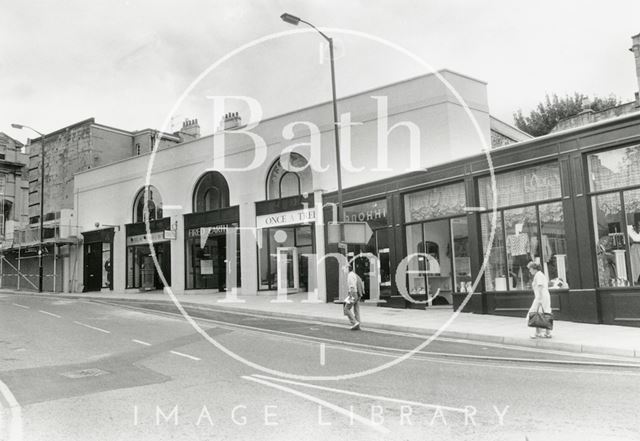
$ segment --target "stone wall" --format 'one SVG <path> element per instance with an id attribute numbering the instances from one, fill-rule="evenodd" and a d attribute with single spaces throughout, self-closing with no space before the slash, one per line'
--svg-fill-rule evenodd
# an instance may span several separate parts
<path id="1" fill-rule="evenodd" d="M 45 171 L 44 212 L 47 213 L 74 208 L 73 191 L 73 181 L 75 173 L 130 157 L 132 146 L 132 137 L 128 134 L 94 125 L 91 121 L 86 123 L 72 126 L 47 136 L 45 148 Z M 41 140 L 39 139 L 29 147 L 29 218 L 34 219 L 39 216 L 40 206 L 40 188 Z"/>

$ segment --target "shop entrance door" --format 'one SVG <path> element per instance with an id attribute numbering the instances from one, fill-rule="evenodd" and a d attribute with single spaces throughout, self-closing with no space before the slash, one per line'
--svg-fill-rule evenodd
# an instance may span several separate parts
<path id="1" fill-rule="evenodd" d="M 299 291 L 299 268 L 298 249 L 295 247 L 278 247 L 276 250 L 277 274 L 277 290 L 293 293 Z"/>
<path id="2" fill-rule="evenodd" d="M 141 269 L 141 289 L 146 290 L 151 290 L 155 288 L 155 265 L 152 257 L 150 254 L 143 257 L 143 263 Z"/>
<path id="3" fill-rule="evenodd" d="M 93 243 L 85 243 L 84 249 L 85 253 L 84 258 L 84 291 L 100 291 L 102 288 L 103 263 L 102 242 L 97 242 Z"/>

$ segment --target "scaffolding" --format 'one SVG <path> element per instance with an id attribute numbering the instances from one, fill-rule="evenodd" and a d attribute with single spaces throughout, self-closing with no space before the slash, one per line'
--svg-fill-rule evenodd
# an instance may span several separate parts
<path id="1" fill-rule="evenodd" d="M 39 266 L 39 250 L 42 249 L 43 267 L 44 265 L 43 279 L 45 287 L 51 287 L 50 291 L 59 292 L 64 290 L 64 267 L 58 262 L 61 257 L 60 247 L 70 245 L 70 258 L 73 251 L 78 252 L 77 246 L 80 242 L 77 236 L 78 227 L 59 223 L 59 216 L 51 221 L 47 221 L 44 226 L 44 240 L 40 248 L 40 232 L 39 225 L 24 226 L 14 230 L 11 239 L 4 241 L 0 250 L 0 288 L 9 288 L 19 290 L 38 290 Z M 69 279 L 69 286 L 74 287 L 74 281 Z M 75 276 L 75 267 L 69 272 Z"/>

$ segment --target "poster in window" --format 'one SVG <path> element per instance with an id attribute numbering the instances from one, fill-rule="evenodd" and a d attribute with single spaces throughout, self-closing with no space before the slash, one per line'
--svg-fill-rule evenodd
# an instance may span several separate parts
<path id="1" fill-rule="evenodd" d="M 213 273 L 213 261 L 211 260 L 202 260 L 200 261 L 201 271 L 201 275 L 212 275 Z"/>

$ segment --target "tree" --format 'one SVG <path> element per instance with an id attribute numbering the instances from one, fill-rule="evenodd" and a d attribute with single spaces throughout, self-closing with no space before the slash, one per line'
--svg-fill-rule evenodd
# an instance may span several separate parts
<path id="1" fill-rule="evenodd" d="M 520 109 L 513 115 L 515 123 L 517 127 L 533 136 L 540 136 L 548 134 L 556 126 L 559 121 L 576 115 L 584 110 L 583 104 L 587 99 L 590 103 L 590 109 L 596 112 L 608 109 L 621 104 L 620 99 L 612 95 L 605 98 L 598 97 L 590 98 L 586 95 L 577 92 L 572 96 L 566 95 L 561 99 L 555 94 L 551 97 L 547 94 L 544 102 L 539 103 L 536 108 L 530 112 L 529 116 L 525 117 Z"/>

